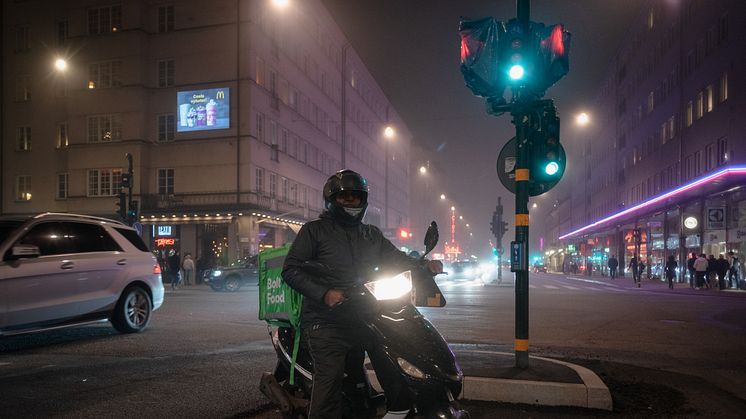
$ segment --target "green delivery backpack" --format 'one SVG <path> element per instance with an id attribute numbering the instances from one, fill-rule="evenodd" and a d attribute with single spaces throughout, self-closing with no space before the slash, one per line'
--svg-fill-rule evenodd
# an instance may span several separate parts
<path id="1" fill-rule="evenodd" d="M 279 327 L 291 327 L 295 329 L 295 335 L 290 374 L 290 384 L 294 384 L 295 363 L 300 343 L 300 319 L 303 296 L 291 288 L 283 281 L 281 274 L 286 256 L 290 248 L 290 242 L 281 247 L 262 251 L 258 254 L 259 277 L 259 319 L 267 322 L 270 326 Z"/>

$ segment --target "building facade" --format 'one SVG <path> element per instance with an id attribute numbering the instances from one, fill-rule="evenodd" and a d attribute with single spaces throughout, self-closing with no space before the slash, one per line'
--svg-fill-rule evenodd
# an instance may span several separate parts
<path id="1" fill-rule="evenodd" d="M 572 261 L 583 271 L 592 263 L 594 270 L 602 269 L 610 255 L 615 255 L 624 267 L 634 255 L 645 262 L 648 276 L 661 277 L 666 258 L 673 254 L 681 267 L 686 265 L 687 255 L 693 252 L 717 255 L 732 251 L 742 259 L 746 248 L 746 121 L 742 116 L 745 110 L 746 66 L 746 4 L 736 0 L 704 2 L 694 0 L 670 1 L 652 0 L 645 3 L 610 65 L 593 107 L 593 126 L 585 136 L 582 156 L 574 164 L 571 192 L 559 197 L 548 219 L 552 245 L 545 254 L 554 270 L 567 270 Z M 681 269 L 679 278 L 683 280 L 685 269 Z"/>
<path id="2" fill-rule="evenodd" d="M 147 0 L 112 3 L 92 0 L 32 1 L 3 3 L 3 69 L 1 214 L 28 214 L 47 211 L 84 213 L 114 218 L 119 194 L 122 189 L 122 175 L 130 172 L 127 154 L 131 160 L 131 201 L 137 201 L 142 234 L 155 249 L 178 249 L 209 261 L 226 263 L 288 242 L 303 222 L 314 218 L 323 210 L 322 185 L 329 175 L 342 168 L 357 170 L 369 179 L 371 190 L 367 220 L 389 231 L 409 223 L 410 132 L 320 0 L 296 1 L 281 9 L 265 0 L 216 0 L 208 4 L 192 0 L 174 2 Z M 387 125 L 396 133 L 389 138 L 382 135 Z"/>

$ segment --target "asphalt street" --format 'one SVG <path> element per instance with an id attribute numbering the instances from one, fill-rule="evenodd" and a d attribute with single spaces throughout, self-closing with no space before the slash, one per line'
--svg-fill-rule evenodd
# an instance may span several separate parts
<path id="1" fill-rule="evenodd" d="M 119 335 L 106 323 L 71 329 L 0 339 L 0 417 L 88 418 L 93 417 L 271 418 L 280 416 L 257 389 L 261 372 L 273 369 L 274 356 L 264 323 L 257 319 L 257 289 L 251 285 L 235 293 L 217 293 L 202 285 L 167 292 L 166 300 L 145 334 Z M 664 285 L 645 281 L 641 289 L 633 288 L 630 279 L 611 281 L 607 278 L 567 277 L 555 274 L 532 274 L 530 292 L 530 353 L 578 363 L 595 371 L 609 386 L 615 404 L 612 412 L 463 401 L 474 418 L 631 417 L 742 418 L 746 414 L 746 365 L 746 293 L 694 290 L 684 286 L 670 291 Z M 512 351 L 514 294 L 510 280 L 499 286 L 483 286 L 472 281 L 439 279 L 449 305 L 441 309 L 422 309 L 450 342 L 490 344 L 495 350 Z"/>

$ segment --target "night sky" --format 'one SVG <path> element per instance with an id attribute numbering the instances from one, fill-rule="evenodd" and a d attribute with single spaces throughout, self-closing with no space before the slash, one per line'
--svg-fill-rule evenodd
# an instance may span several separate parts
<path id="1" fill-rule="evenodd" d="M 508 114 L 496 118 L 485 113 L 483 99 L 473 96 L 464 83 L 459 68 L 459 46 L 458 25 L 460 16 L 475 18 L 490 16 L 505 21 L 516 16 L 516 1 L 451 0 L 323 0 L 357 52 L 412 132 L 417 142 L 432 150 L 438 150 L 436 159 L 446 171 L 447 177 L 443 190 L 454 201 L 474 230 L 474 245 L 483 244 L 486 253 L 488 240 L 492 238 L 489 223 L 499 195 L 505 208 L 505 219 L 512 224 L 515 197 L 501 185 L 496 174 L 495 163 L 500 149 L 515 133 Z M 572 168 L 580 135 L 573 123 L 575 114 L 591 105 L 612 56 L 624 40 L 624 29 L 641 11 L 642 0 L 533 0 L 531 4 L 531 20 L 548 24 L 563 23 L 572 34 L 569 74 L 548 90 L 545 97 L 554 99 L 562 122 L 562 141 L 568 152 L 568 171 Z M 550 194 L 530 199 L 539 205 L 538 210 L 548 207 L 554 199 Z M 512 226 L 502 244 L 506 245 L 513 237 Z M 534 244 L 541 232 L 533 228 L 531 238 Z M 558 187 L 566 187 L 567 175 Z M 531 210 L 532 220 L 541 215 Z"/>

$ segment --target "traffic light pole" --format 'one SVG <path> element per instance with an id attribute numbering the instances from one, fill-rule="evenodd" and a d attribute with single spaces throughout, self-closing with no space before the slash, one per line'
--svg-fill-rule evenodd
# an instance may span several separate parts
<path id="1" fill-rule="evenodd" d="M 520 252 L 513 257 L 518 257 L 518 266 L 515 270 L 515 339 L 514 344 L 516 367 L 523 369 L 528 368 L 529 358 L 528 354 L 529 342 L 529 289 L 528 282 L 529 278 L 528 265 L 529 220 L 528 208 L 529 188 L 529 142 L 530 114 L 519 108 L 512 115 L 516 130 L 517 152 L 515 174 L 516 185 L 515 204 L 515 241 L 513 247 L 518 246 Z"/>

